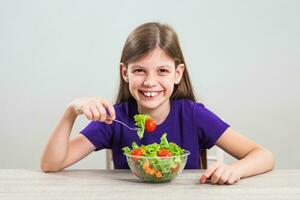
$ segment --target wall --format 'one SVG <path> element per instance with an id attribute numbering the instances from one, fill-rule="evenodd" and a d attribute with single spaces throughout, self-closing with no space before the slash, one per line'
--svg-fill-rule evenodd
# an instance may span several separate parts
<path id="1" fill-rule="evenodd" d="M 86 96 L 100 96 L 113 102 L 116 93 L 118 78 L 118 65 L 122 47 L 128 34 L 135 26 L 148 21 L 158 21 L 168 23 L 174 27 L 178 33 L 194 86 L 201 101 L 210 109 L 229 123 L 239 132 L 263 145 L 273 151 L 276 157 L 276 168 L 300 168 L 300 161 L 297 157 L 299 139 L 300 83 L 300 36 L 299 19 L 300 1 L 294 1 L 172 1 L 120 1 L 39 1 L 35 0 L 21 1 L 0 1 L 0 103 L 1 107 L 0 124 L 0 168 L 21 168 L 38 169 L 40 157 L 49 135 L 61 116 L 68 103 L 75 98 Z M 71 168 L 105 168 L 104 151 L 92 154 Z M 76 121 L 72 134 L 73 137 L 89 122 L 80 116 Z M 227 154 L 226 161 L 231 162 L 231 158 Z"/>

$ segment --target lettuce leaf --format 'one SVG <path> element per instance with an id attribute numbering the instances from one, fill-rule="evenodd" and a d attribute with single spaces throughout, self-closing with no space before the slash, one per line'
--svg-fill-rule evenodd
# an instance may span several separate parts
<path id="1" fill-rule="evenodd" d="M 144 134 L 145 128 L 145 123 L 147 119 L 147 118 L 151 118 L 147 115 L 142 114 L 138 114 L 134 116 L 135 124 L 138 128 L 137 134 L 140 140 L 141 139 L 142 139 Z"/>

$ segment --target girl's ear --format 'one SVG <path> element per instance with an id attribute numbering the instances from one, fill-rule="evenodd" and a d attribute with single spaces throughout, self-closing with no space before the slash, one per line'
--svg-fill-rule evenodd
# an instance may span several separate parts
<path id="1" fill-rule="evenodd" d="M 120 65 L 120 71 L 122 76 L 124 80 L 124 81 L 128 83 L 128 70 L 125 64 L 121 62 Z"/>
<path id="2" fill-rule="evenodd" d="M 175 84 L 179 84 L 179 82 L 180 82 L 183 75 L 185 69 L 185 65 L 184 64 L 180 64 L 176 67 L 175 76 Z"/>

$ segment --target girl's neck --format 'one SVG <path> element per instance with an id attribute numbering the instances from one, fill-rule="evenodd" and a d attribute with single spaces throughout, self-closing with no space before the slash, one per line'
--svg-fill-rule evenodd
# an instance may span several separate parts
<path id="1" fill-rule="evenodd" d="M 164 122 L 168 115 L 170 111 L 170 100 L 168 100 L 158 107 L 154 109 L 149 109 L 142 107 L 139 104 L 138 107 L 138 112 L 142 114 L 146 114 L 150 116 L 151 116 L 152 119 L 155 120 L 156 124 L 158 125 Z"/>

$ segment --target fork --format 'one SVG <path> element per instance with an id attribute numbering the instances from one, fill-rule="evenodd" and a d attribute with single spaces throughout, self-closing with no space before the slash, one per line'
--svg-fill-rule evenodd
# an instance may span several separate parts
<path id="1" fill-rule="evenodd" d="M 133 128 L 121 121 L 114 119 L 114 120 L 109 116 L 107 116 L 106 119 L 112 121 L 114 121 L 121 124 L 130 129 L 136 131 L 140 129 L 138 128 Z M 78 109 L 77 112 L 79 115 L 83 114 L 83 110 L 82 109 Z"/>
<path id="2" fill-rule="evenodd" d="M 133 128 L 129 126 L 123 122 L 115 119 L 116 120 L 112 120 L 108 115 L 107 118 L 109 120 L 111 120 L 117 122 L 132 130 L 136 131 L 140 129 L 138 128 Z"/>

